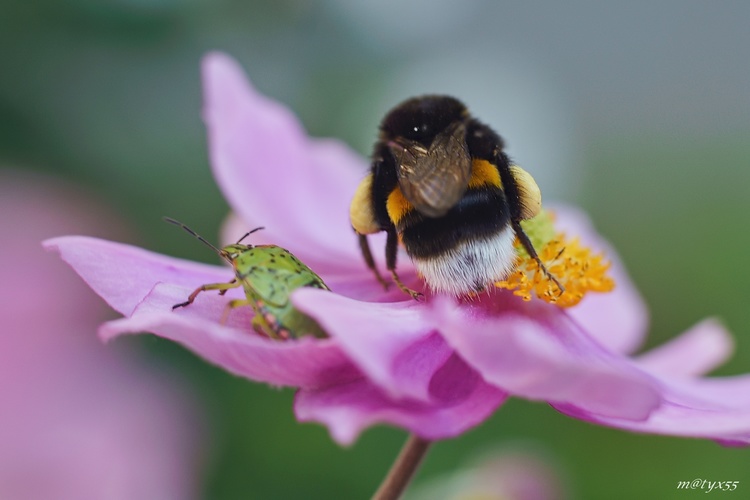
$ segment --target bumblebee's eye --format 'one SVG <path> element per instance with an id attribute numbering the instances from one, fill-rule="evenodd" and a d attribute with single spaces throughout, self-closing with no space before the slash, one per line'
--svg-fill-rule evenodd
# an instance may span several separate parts
<path id="1" fill-rule="evenodd" d="M 381 127 L 390 137 L 400 137 L 421 143 L 427 147 L 437 135 L 454 121 L 462 118 L 465 112 L 465 107 L 458 101 L 448 96 L 426 96 L 406 101 L 395 108 L 385 117 Z"/>
<path id="2" fill-rule="evenodd" d="M 404 130 L 400 135 L 405 138 L 423 143 L 427 146 L 431 142 L 435 135 L 435 132 L 431 126 L 424 121 L 420 122 L 422 123 L 417 122 Z M 429 119 L 426 117 L 419 117 L 420 120 L 425 120 Z"/>
<path id="3" fill-rule="evenodd" d="M 413 132 L 413 136 L 409 137 L 409 139 L 422 141 L 426 140 L 430 140 L 434 137 L 435 133 L 432 128 L 427 122 L 423 122 L 419 124 L 412 127 Z"/>

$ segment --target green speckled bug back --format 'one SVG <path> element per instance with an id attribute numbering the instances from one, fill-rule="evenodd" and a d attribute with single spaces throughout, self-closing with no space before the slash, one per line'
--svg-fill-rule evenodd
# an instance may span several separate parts
<path id="1" fill-rule="evenodd" d="M 230 282 L 204 284 L 195 289 L 185 301 L 172 306 L 172 311 L 191 305 L 202 291 L 217 290 L 221 296 L 232 289 L 242 286 L 245 293 L 245 299 L 235 299 L 228 302 L 221 322 L 223 323 L 232 309 L 247 305 L 251 306 L 255 313 L 251 323 L 254 329 L 270 338 L 281 340 L 309 335 L 322 338 L 327 336 L 316 321 L 293 307 L 290 297 L 293 291 L 301 287 L 311 287 L 326 290 L 330 290 L 318 275 L 286 249 L 273 245 L 247 245 L 239 243 L 246 237 L 263 228 L 259 227 L 247 233 L 235 243 L 219 249 L 184 224 L 172 218 L 164 217 L 166 222 L 179 226 L 219 254 L 222 259 L 231 264 L 236 275 Z"/>
<path id="2" fill-rule="evenodd" d="M 305 286 L 327 290 L 329 289 L 318 275 L 286 249 L 273 245 L 261 245 L 255 246 L 236 244 L 221 248 L 231 261 L 238 279 L 242 285 L 249 303 L 256 313 L 253 322 L 253 326 L 272 338 L 294 338 L 306 335 L 321 337 L 326 336 L 315 320 L 295 309 L 291 303 L 290 296 L 293 291 Z"/>

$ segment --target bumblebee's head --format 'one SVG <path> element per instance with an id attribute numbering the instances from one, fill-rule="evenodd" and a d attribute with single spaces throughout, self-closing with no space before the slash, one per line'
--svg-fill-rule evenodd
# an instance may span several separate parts
<path id="1" fill-rule="evenodd" d="M 400 137 L 421 143 L 426 147 L 429 147 L 436 135 L 444 130 L 453 123 L 466 117 L 468 113 L 464 104 L 451 96 L 429 95 L 410 99 L 401 103 L 390 111 L 381 123 L 381 131 L 386 137 L 393 138 Z"/>

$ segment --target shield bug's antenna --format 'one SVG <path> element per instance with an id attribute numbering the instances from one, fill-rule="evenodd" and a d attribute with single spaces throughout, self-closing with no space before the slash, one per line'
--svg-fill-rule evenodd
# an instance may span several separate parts
<path id="1" fill-rule="evenodd" d="M 164 216 L 163 219 L 167 222 L 179 226 L 203 243 L 215 251 L 219 255 L 223 255 L 221 250 L 206 240 L 189 227 L 186 225 L 176 220 L 169 217 Z"/>
<path id="2" fill-rule="evenodd" d="M 262 227 L 258 227 L 248 232 L 241 237 L 236 243 L 237 244 L 241 243 L 246 237 L 260 230 L 266 229 L 265 228 L 261 226 Z"/>

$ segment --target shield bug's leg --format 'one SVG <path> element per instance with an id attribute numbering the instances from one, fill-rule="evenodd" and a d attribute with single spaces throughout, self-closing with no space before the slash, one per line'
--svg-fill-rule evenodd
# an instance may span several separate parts
<path id="1" fill-rule="evenodd" d="M 282 337 L 274 326 L 276 323 L 274 318 L 260 300 L 256 302 L 248 299 L 236 299 L 229 302 L 225 308 L 220 321 L 221 324 L 225 324 L 232 309 L 244 306 L 251 306 L 255 313 L 251 322 L 251 325 L 256 332 L 268 338 L 278 339 Z"/>
<path id="2" fill-rule="evenodd" d="M 261 315 L 257 315 L 253 317 L 251 324 L 255 332 L 256 332 L 263 336 L 274 339 L 279 337 L 275 333 L 273 329 L 269 326 L 265 319 Z"/>
<path id="3" fill-rule="evenodd" d="M 358 234 L 359 242 L 361 251 L 364 259 L 367 266 L 374 274 L 376 278 L 383 286 L 387 291 L 388 287 L 388 284 L 382 276 L 376 266 L 370 247 L 367 235 L 363 234 Z"/>
<path id="4" fill-rule="evenodd" d="M 239 287 L 240 283 L 235 279 L 227 283 L 219 283 L 202 285 L 192 292 L 188 298 L 185 302 L 173 305 L 172 308 L 174 310 L 180 307 L 184 307 L 193 303 L 195 299 L 200 292 L 211 290 L 217 290 L 224 291 L 224 293 L 229 289 Z"/>
<path id="5" fill-rule="evenodd" d="M 252 320 L 251 325 L 255 331 L 269 338 L 276 339 L 280 339 L 278 329 L 279 331 L 278 323 L 274 315 L 269 310 L 263 301 L 258 300 L 254 303 L 250 303 L 254 310 L 255 314 Z"/>
<path id="6" fill-rule="evenodd" d="M 387 268 L 390 272 L 393 280 L 401 291 L 408 294 L 415 300 L 419 300 L 424 298 L 423 294 L 407 287 L 400 279 L 396 271 L 396 264 L 398 244 L 398 237 L 395 228 L 391 228 L 387 230 L 386 253 L 386 260 Z"/>
<path id="7" fill-rule="evenodd" d="M 219 291 L 219 295 L 221 296 L 225 295 L 228 290 L 228 288 Z M 231 283 L 232 284 L 237 282 L 237 278 L 235 277 L 228 283 Z"/>
<path id="8" fill-rule="evenodd" d="M 224 309 L 220 320 L 220 324 L 225 324 L 232 309 L 243 306 L 248 305 L 252 305 L 252 302 L 246 299 L 235 299 L 228 302 Z"/>
<path id="9" fill-rule="evenodd" d="M 512 221 L 512 226 L 516 235 L 526 251 L 537 263 L 545 276 L 556 284 L 560 291 L 560 295 L 566 290 L 553 274 L 548 271 L 546 267 L 542 262 L 532 244 L 529 238 L 523 230 L 519 221 Z"/>

